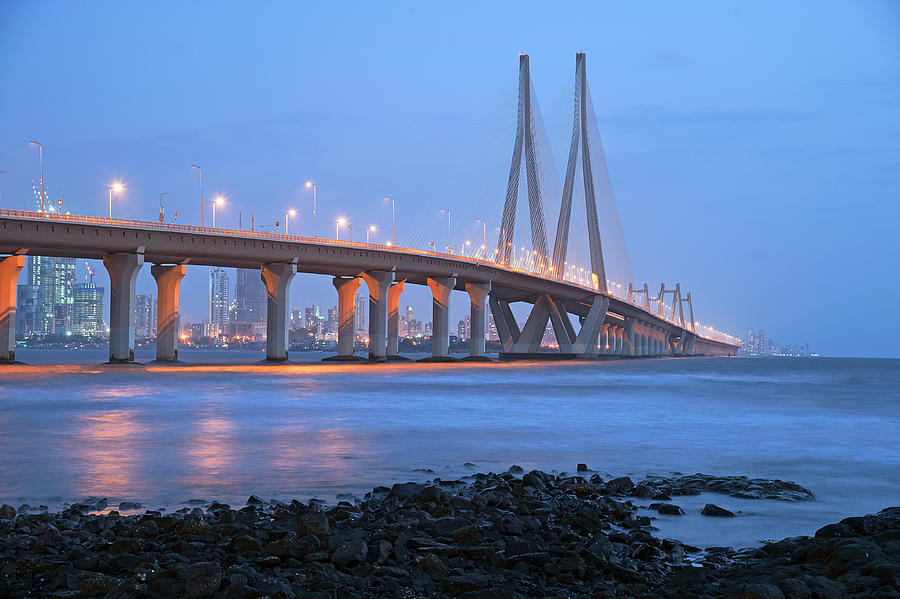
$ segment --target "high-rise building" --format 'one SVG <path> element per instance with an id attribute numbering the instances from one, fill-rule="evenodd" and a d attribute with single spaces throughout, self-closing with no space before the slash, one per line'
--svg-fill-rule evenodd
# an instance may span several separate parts
<path id="1" fill-rule="evenodd" d="M 324 332 L 327 333 L 335 332 L 337 329 L 337 308 L 331 308 L 326 310 L 326 317 L 324 325 Z"/>
<path id="2" fill-rule="evenodd" d="M 71 332 L 71 321 L 74 309 L 75 259 L 39 256 L 32 256 L 29 261 L 28 280 L 28 285 L 39 285 L 41 289 L 42 301 L 41 318 L 42 324 L 41 328 L 44 333 L 66 334 Z"/>
<path id="3" fill-rule="evenodd" d="M 25 284 L 17 286 L 16 334 L 24 337 L 39 336 L 43 334 L 43 303 L 40 285 Z"/>
<path id="4" fill-rule="evenodd" d="M 236 269 L 236 277 L 234 307 L 234 317 L 237 322 L 251 324 L 256 334 L 261 334 L 265 331 L 267 302 L 267 292 L 261 278 L 259 270 L 251 269 Z"/>
<path id="5" fill-rule="evenodd" d="M 322 333 L 322 320 L 320 308 L 317 304 L 313 304 L 313 305 L 305 309 L 305 328 L 315 334 L 318 334 Z"/>
<path id="6" fill-rule="evenodd" d="M 229 321 L 229 281 L 227 272 L 223 268 L 215 267 L 210 269 L 209 274 L 210 278 L 209 283 L 209 330 L 210 336 L 219 336 L 227 333 L 227 325 Z"/>
<path id="7" fill-rule="evenodd" d="M 368 297 L 358 293 L 355 297 L 354 318 L 354 331 L 357 333 L 367 334 L 368 299 Z"/>
<path id="8" fill-rule="evenodd" d="M 290 317 L 290 330 L 296 330 L 302 328 L 304 324 L 301 312 L 301 310 L 297 309 L 292 309 Z"/>
<path id="9" fill-rule="evenodd" d="M 137 294 L 135 300 L 135 308 L 133 317 L 134 333 L 136 338 L 142 338 L 147 339 L 155 336 L 157 327 L 157 302 L 155 297 L 151 295 Z"/>
<path id="10" fill-rule="evenodd" d="M 471 317 L 468 313 L 463 320 L 458 321 L 458 334 L 457 336 L 459 341 L 463 341 L 471 338 Z"/>
<path id="11" fill-rule="evenodd" d="M 491 310 L 488 310 L 487 319 L 486 340 L 491 341 L 499 341 L 499 336 L 494 318 Z"/>
<path id="12" fill-rule="evenodd" d="M 74 290 L 73 334 L 91 337 L 100 337 L 106 335 L 106 327 L 103 317 L 104 288 L 98 286 L 91 281 L 75 285 Z"/>

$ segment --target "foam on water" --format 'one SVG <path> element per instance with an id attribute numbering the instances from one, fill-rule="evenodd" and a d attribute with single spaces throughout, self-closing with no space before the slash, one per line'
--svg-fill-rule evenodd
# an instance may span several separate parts
<path id="1" fill-rule="evenodd" d="M 900 361 L 836 359 L 721 359 L 631 360 L 578 363 L 320 365 L 318 354 L 291 355 L 302 363 L 275 367 L 255 364 L 263 356 L 249 352 L 182 352 L 185 362 L 205 365 L 142 368 L 99 366 L 104 353 L 24 350 L 17 355 L 33 365 L 0 368 L 0 502 L 56 505 L 90 496 L 138 501 L 147 506 L 174 505 L 196 497 L 241 504 L 251 493 L 267 497 L 332 499 L 340 492 L 361 495 L 375 485 L 434 477 L 453 478 L 474 472 L 463 464 L 473 462 L 479 471 L 504 470 L 510 465 L 570 472 L 582 461 L 610 476 L 703 472 L 789 479 L 813 489 L 818 501 L 803 504 L 742 500 L 713 495 L 675 499 L 689 515 L 657 518 L 661 533 L 697 545 L 748 545 L 763 540 L 810 533 L 823 524 L 900 503 Z M 732 521 L 700 517 L 696 512 L 707 500 L 742 513 Z M 153 355 L 138 353 L 138 360 L 151 360 Z"/>

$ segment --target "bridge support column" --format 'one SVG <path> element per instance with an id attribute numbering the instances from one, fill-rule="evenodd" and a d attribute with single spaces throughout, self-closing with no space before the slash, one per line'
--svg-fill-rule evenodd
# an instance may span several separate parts
<path id="1" fill-rule="evenodd" d="M 297 271 L 297 263 L 274 263 L 264 264 L 261 268 L 261 278 L 267 290 L 267 325 L 266 360 L 276 362 L 286 361 L 288 357 L 288 350 L 289 294 L 290 284 Z"/>
<path id="2" fill-rule="evenodd" d="M 150 270 L 157 284 L 157 328 L 156 361 L 177 361 L 178 353 L 177 347 L 178 341 L 180 285 L 186 273 L 186 265 L 153 265 Z"/>
<path id="3" fill-rule="evenodd" d="M 109 361 L 113 363 L 130 362 L 134 361 L 134 339 L 133 316 L 135 304 L 135 286 L 137 274 L 144 262 L 143 250 L 137 253 L 121 254 L 110 254 L 103 257 L 103 261 L 110 278 Z"/>
<path id="4" fill-rule="evenodd" d="M 661 333 L 661 328 L 655 325 L 653 325 L 651 330 L 652 334 L 653 346 L 653 355 L 657 356 L 662 354 Z"/>
<path id="5" fill-rule="evenodd" d="M 491 295 L 489 301 L 491 309 L 501 342 L 502 352 L 510 352 L 518 341 L 520 335 L 520 331 L 517 323 L 512 313 L 507 300 L 497 298 Z"/>
<path id="6" fill-rule="evenodd" d="M 346 361 L 354 359 L 355 327 L 355 307 L 357 291 L 361 283 L 360 277 L 342 277 L 338 276 L 333 278 L 333 283 L 338 295 L 338 339 L 337 344 L 338 354 L 333 358 L 325 358 L 328 360 Z"/>
<path id="7" fill-rule="evenodd" d="M 601 328 L 601 331 L 599 336 L 600 354 L 609 354 L 614 352 L 614 347 L 612 341 L 613 339 L 614 327 L 607 323 L 605 321 Z"/>
<path id="8" fill-rule="evenodd" d="M 581 328 L 574 340 L 572 347 L 573 352 L 583 357 L 588 357 L 595 356 L 597 352 L 598 340 L 598 336 L 605 318 L 609 304 L 609 298 L 602 295 L 595 295 L 592 305 L 581 326 Z M 567 320 L 568 317 L 564 314 Z"/>
<path id="9" fill-rule="evenodd" d="M 624 325 L 624 336 L 625 346 L 623 352 L 626 355 L 634 356 L 637 355 L 637 341 L 635 331 L 635 320 L 632 318 L 626 318 Z"/>
<path id="10" fill-rule="evenodd" d="M 474 359 L 485 358 L 486 312 L 486 299 L 491 287 L 491 282 L 468 282 L 464 285 L 470 298 L 470 327 L 471 331 L 470 342 L 470 359 Z"/>
<path id="11" fill-rule="evenodd" d="M 388 291 L 392 281 L 393 273 L 389 271 L 369 271 L 361 274 L 368 288 L 369 294 L 369 360 L 374 361 L 386 361 L 387 327 L 387 311 Z"/>
<path id="12" fill-rule="evenodd" d="M 432 359 L 438 358 L 443 359 L 449 358 L 449 296 L 456 283 L 456 277 L 429 277 L 427 281 L 433 296 L 432 346 Z"/>
<path id="13" fill-rule="evenodd" d="M 387 348 L 387 359 L 395 359 L 399 358 L 399 300 L 405 285 L 405 280 L 395 282 L 391 285 L 388 291 L 388 325 Z"/>
<path id="14" fill-rule="evenodd" d="M 640 348 L 641 346 L 640 355 L 643 356 L 648 356 L 650 351 L 650 336 L 649 327 L 646 323 L 642 322 L 640 324 L 641 329 L 640 332 L 641 341 Z"/>
<path id="15" fill-rule="evenodd" d="M 619 325 L 616 332 L 616 355 L 627 355 L 628 352 L 625 341 L 625 327 Z"/>
<path id="16" fill-rule="evenodd" d="M 19 273 L 25 265 L 25 256 L 10 256 L 0 258 L 0 362 L 15 362 L 15 344 L 17 293 L 17 281 Z"/>

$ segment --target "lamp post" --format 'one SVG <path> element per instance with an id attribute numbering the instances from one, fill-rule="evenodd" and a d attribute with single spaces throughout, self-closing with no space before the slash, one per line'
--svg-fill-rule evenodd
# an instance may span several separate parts
<path id="1" fill-rule="evenodd" d="M 447 253 L 450 254 L 451 248 L 451 209 L 442 209 L 442 212 L 446 212 L 448 217 L 448 234 Z"/>
<path id="2" fill-rule="evenodd" d="M 44 179 L 43 168 L 42 147 L 42 143 L 33 140 L 29 143 L 33 144 L 38 145 L 39 149 L 40 161 L 40 167 L 41 175 L 40 179 L 41 183 L 41 212 L 44 213 Z"/>
<path id="3" fill-rule="evenodd" d="M 310 181 L 306 181 L 306 188 L 313 188 L 314 202 L 313 210 L 314 222 L 314 238 L 318 237 L 317 236 L 317 191 L 316 184 Z"/>
<path id="4" fill-rule="evenodd" d="M 166 196 L 168 192 L 161 192 L 160 195 L 159 219 L 160 223 L 164 223 L 164 218 L 163 197 L 165 194 Z"/>
<path id="5" fill-rule="evenodd" d="M 396 245 L 396 230 L 395 207 L 395 200 L 393 196 L 385 196 L 385 199 L 390 199 L 392 207 L 392 245 Z"/>
<path id="6" fill-rule="evenodd" d="M 213 206 L 213 212 L 212 227 L 215 228 L 216 226 L 216 207 L 223 205 L 225 201 L 222 196 L 218 196 L 214 199 Z"/>
<path id="7" fill-rule="evenodd" d="M 369 235 L 371 232 L 375 232 L 377 230 L 376 229 L 375 225 L 370 225 L 366 230 L 366 241 L 367 245 L 370 242 Z"/>
<path id="8" fill-rule="evenodd" d="M 339 241 L 339 228 L 344 225 L 346 224 L 346 219 L 342 218 L 339 218 L 336 222 L 336 235 L 335 239 Z"/>
<path id="9" fill-rule="evenodd" d="M 123 189 L 122 183 L 116 182 L 108 187 L 109 195 L 109 218 L 112 219 L 111 213 L 111 209 L 112 203 L 111 199 L 113 191 L 120 193 Z M 42 210 L 43 212 L 43 205 Z"/>
<path id="10" fill-rule="evenodd" d="M 201 167 L 195 164 L 191 164 L 192 167 L 198 169 L 200 177 L 200 195 L 201 213 L 200 211 L 201 219 L 201 227 L 204 226 L 204 204 L 202 190 L 202 171 Z"/>
<path id="11" fill-rule="evenodd" d="M 285 231 L 285 235 L 287 235 L 289 231 L 289 219 L 291 216 L 295 216 L 296 212 L 295 209 L 291 209 L 287 211 L 286 210 Z"/>
<path id="12" fill-rule="evenodd" d="M 476 222 L 481 221 L 483 225 L 483 242 L 481 248 L 483 251 L 483 260 L 485 261 L 487 260 L 486 255 L 486 220 L 482 218 L 476 220 Z"/>
<path id="13" fill-rule="evenodd" d="M 349 242 L 353 243 L 352 242 L 352 233 L 353 227 L 352 223 L 348 223 L 347 225 L 349 232 Z"/>

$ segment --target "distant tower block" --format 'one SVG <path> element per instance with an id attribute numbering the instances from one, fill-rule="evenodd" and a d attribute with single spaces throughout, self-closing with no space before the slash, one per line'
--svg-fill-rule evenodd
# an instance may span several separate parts
<path id="1" fill-rule="evenodd" d="M 532 248 L 542 258 L 547 255 L 547 245 L 545 229 L 543 204 L 540 187 L 540 173 L 535 154 L 535 146 L 529 62 L 529 55 L 520 54 L 517 129 L 498 243 L 497 262 L 509 266 L 515 247 L 514 234 L 520 173 L 524 150 L 524 157 L 531 228 Z"/>

